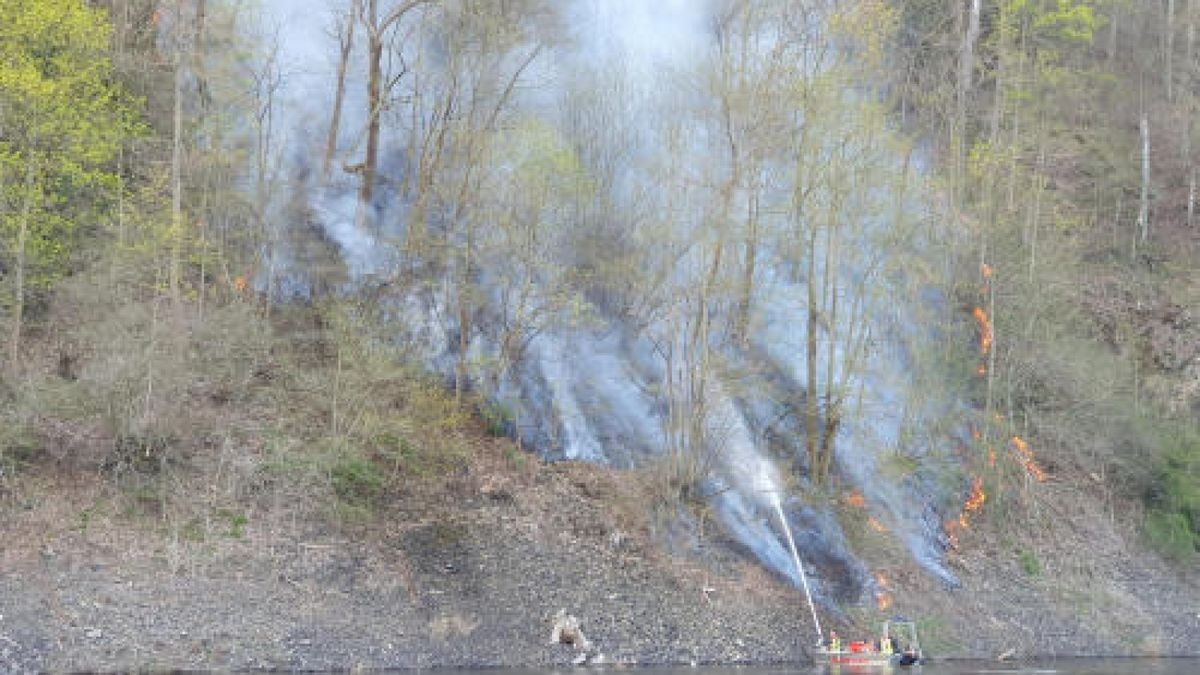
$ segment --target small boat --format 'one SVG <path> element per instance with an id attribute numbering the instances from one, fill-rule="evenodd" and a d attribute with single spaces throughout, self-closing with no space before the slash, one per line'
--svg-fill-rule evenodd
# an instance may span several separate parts
<path id="1" fill-rule="evenodd" d="M 844 643 L 837 639 L 836 633 L 830 633 L 830 641 L 825 641 L 817 647 L 818 660 L 834 664 L 861 668 L 921 665 L 922 656 L 915 623 L 901 619 L 883 622 L 880 642 L 853 641 Z M 882 644 L 883 640 L 891 640 L 891 645 Z"/>
<path id="2" fill-rule="evenodd" d="M 819 662 L 823 661 L 840 667 L 844 665 L 856 670 L 879 667 L 920 665 L 923 660 L 915 623 L 899 616 L 891 621 L 885 621 L 882 627 L 881 638 L 890 640 L 890 644 L 884 649 L 870 642 L 851 642 L 843 646 L 835 633 L 831 631 L 829 641 L 825 639 L 804 568 L 780 502 L 776 498 L 774 505 L 801 582 L 812 618 L 817 638 L 816 652 Z M 902 642 L 897 640 L 897 635 L 892 632 L 892 628 L 908 632 Z"/>

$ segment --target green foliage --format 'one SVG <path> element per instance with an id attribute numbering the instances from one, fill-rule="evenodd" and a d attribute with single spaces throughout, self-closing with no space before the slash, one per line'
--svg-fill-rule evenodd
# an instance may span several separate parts
<path id="1" fill-rule="evenodd" d="M 110 32 L 104 12 L 74 0 L 7 0 L 0 5 L 0 112 L 5 130 L 0 136 L 0 234 L 3 267 L 8 268 L 18 253 L 17 236 L 23 222 L 28 231 L 23 254 L 27 257 L 26 288 L 44 288 L 64 271 L 64 265 L 78 241 L 78 229 L 106 209 L 118 187 L 112 164 L 124 142 L 142 130 L 135 115 L 135 104 L 115 82 L 109 52 Z"/>
<path id="2" fill-rule="evenodd" d="M 1039 558 L 1033 551 L 1027 550 L 1022 550 L 1018 552 L 1018 558 L 1022 569 L 1028 576 L 1035 577 L 1040 575 L 1042 571 L 1042 566 Z"/>
<path id="3" fill-rule="evenodd" d="M 241 512 L 224 509 L 219 511 L 217 515 L 220 516 L 225 523 L 227 528 L 224 534 L 228 537 L 238 539 L 242 538 L 245 533 L 245 529 L 249 522 L 248 516 Z"/>
<path id="4" fill-rule="evenodd" d="M 354 505 L 363 506 L 373 504 L 382 492 L 385 484 L 385 477 L 377 465 L 365 458 L 350 457 L 336 463 L 329 472 L 334 490 L 339 499 Z"/>
<path id="5" fill-rule="evenodd" d="M 1145 525 L 1146 536 L 1153 545 L 1165 554 L 1180 561 L 1191 560 L 1200 549 L 1200 432 L 1189 428 L 1176 428 L 1162 435 L 1162 453 L 1156 467 L 1152 481 L 1146 493 L 1146 500 L 1150 508 Z"/>
<path id="6" fill-rule="evenodd" d="M 42 445 L 33 432 L 26 424 L 12 423 L 0 416 L 0 476 L 19 471 L 37 459 L 42 454 Z"/>
<path id="7" fill-rule="evenodd" d="M 935 615 L 926 615 L 916 620 L 917 628 L 923 650 L 926 655 L 935 655 L 948 653 L 958 650 L 961 644 L 954 630 L 942 617 Z"/>
<path id="8" fill-rule="evenodd" d="M 315 446 L 336 449 L 333 454 L 350 454 L 392 463 L 392 475 L 437 476 L 460 466 L 466 455 L 453 433 L 470 419 L 467 409 L 448 395 L 442 383 L 422 372 L 405 351 L 390 341 L 389 329 L 370 304 L 360 306 L 331 302 L 320 310 L 317 316 L 325 328 L 319 336 L 321 359 L 315 362 L 301 351 L 295 352 L 290 375 L 294 380 L 288 405 L 305 418 L 323 420 L 328 424 L 304 430 L 314 436 Z"/>
<path id="9" fill-rule="evenodd" d="M 527 455 L 519 450 L 515 445 L 509 444 L 505 444 L 503 451 L 506 462 L 515 469 L 522 472 L 526 469 L 529 459 Z"/>
<path id="10" fill-rule="evenodd" d="M 1163 354 L 1169 344 L 1194 344 L 1195 332 L 1178 321 L 1164 327 L 1152 307 L 1195 304 L 1189 253 L 1177 246 L 1191 229 L 1187 174 L 1193 167 L 1195 94 L 1186 85 L 1195 75 L 1194 65 L 1181 57 L 1182 26 L 1176 27 L 1171 46 L 1171 21 L 1187 22 L 1185 15 L 1166 16 L 1163 3 L 1122 0 L 1004 0 L 985 4 L 966 101 L 955 100 L 963 83 L 952 76 L 962 64 L 965 4 L 951 14 L 938 1 L 904 0 L 902 18 L 908 40 L 898 64 L 916 64 L 918 71 L 902 73 L 905 81 L 929 81 L 932 92 L 912 97 L 931 135 L 943 134 L 948 154 L 967 151 L 946 169 L 951 183 L 963 186 L 958 206 L 977 220 L 961 262 L 960 300 L 965 307 L 985 306 L 996 328 L 990 369 L 969 395 L 1001 438 L 999 471 L 1027 481 L 1018 464 L 1005 462 L 1004 437 L 1017 433 L 1032 440 L 1038 461 L 1053 474 L 1082 472 L 1124 497 L 1141 497 L 1146 506 L 1143 536 L 1155 547 L 1178 560 L 1195 560 L 1200 503 L 1196 431 L 1162 433 L 1161 428 L 1195 424 L 1187 418 L 1195 403 L 1183 381 L 1191 376 Z M 1149 236 L 1143 241 L 1136 228 L 1142 184 L 1139 125 L 1145 118 L 1153 141 L 1148 189 Z M 1021 568 L 1031 575 L 1042 573 L 1041 562 L 1032 552 L 1013 549 Z M 1012 490 L 999 490 L 988 506 L 993 517 L 1010 505 Z M 940 69 L 951 76 L 943 86 L 926 73 Z M 980 260 L 987 264 L 990 281 L 980 280 Z"/>
<path id="11" fill-rule="evenodd" d="M 1187 516 L 1182 513 L 1156 510 L 1148 513 L 1144 527 L 1145 534 L 1148 540 L 1158 551 L 1171 558 L 1182 562 L 1189 561 L 1196 553 L 1200 544 L 1200 539 Z"/>
<path id="12" fill-rule="evenodd" d="M 197 543 L 203 542 L 206 538 L 206 529 L 203 521 L 199 518 L 194 517 L 188 520 L 183 526 L 179 528 L 178 535 L 181 539 L 188 542 Z"/>
<path id="13" fill-rule="evenodd" d="M 480 413 L 484 420 L 486 432 L 490 435 L 496 437 L 504 437 L 510 432 L 513 422 L 513 416 L 507 407 L 500 403 L 488 400 L 480 406 Z"/>
<path id="14" fill-rule="evenodd" d="M 1102 24 L 1102 19 L 1096 14 L 1097 5 L 1102 4 L 1096 0 L 1010 0 L 1002 11 L 1019 23 L 1031 29 L 1034 37 L 1047 43 L 1066 42 L 1087 43 L 1091 41 L 1096 31 Z"/>

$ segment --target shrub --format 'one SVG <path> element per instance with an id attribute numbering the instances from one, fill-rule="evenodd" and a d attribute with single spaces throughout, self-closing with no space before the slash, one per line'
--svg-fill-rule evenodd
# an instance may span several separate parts
<path id="1" fill-rule="evenodd" d="M 1152 511 L 1147 517 L 1144 528 L 1148 540 L 1159 551 L 1170 558 L 1181 561 L 1189 560 L 1197 550 L 1197 539 L 1195 531 L 1188 519 L 1183 514 L 1157 511 Z"/>
<path id="2" fill-rule="evenodd" d="M 486 401 L 480 407 L 480 413 L 484 420 L 486 433 L 494 437 L 505 437 L 515 432 L 512 414 L 508 408 L 502 404 L 492 401 Z"/>
<path id="3" fill-rule="evenodd" d="M 1194 429 L 1177 429 L 1163 433 L 1160 459 L 1156 464 L 1153 478 L 1145 494 L 1146 501 L 1150 507 L 1145 524 L 1145 533 L 1150 543 L 1167 556 L 1180 561 L 1189 561 L 1200 549 L 1200 434 Z"/>
<path id="4" fill-rule="evenodd" d="M 368 506 L 374 503 L 382 492 L 385 484 L 385 477 L 374 463 L 362 458 L 353 457 L 343 459 L 334 464 L 330 472 L 333 488 L 338 498 L 346 503 L 357 506 Z"/>
<path id="5" fill-rule="evenodd" d="M 28 426 L 21 424 L 7 424 L 0 421 L 0 476 L 15 473 L 34 461 L 42 452 L 43 448 L 36 436 Z"/>
<path id="6" fill-rule="evenodd" d="M 1030 576 L 1037 576 L 1041 574 L 1042 569 L 1040 561 L 1034 552 L 1026 550 L 1019 551 L 1019 560 L 1022 568 L 1025 573 Z"/>

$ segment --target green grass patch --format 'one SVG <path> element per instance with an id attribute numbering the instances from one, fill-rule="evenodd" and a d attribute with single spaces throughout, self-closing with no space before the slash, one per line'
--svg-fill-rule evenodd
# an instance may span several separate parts
<path id="1" fill-rule="evenodd" d="M 1042 565 L 1040 560 L 1034 552 L 1027 550 L 1022 550 L 1018 552 L 1018 558 L 1022 569 L 1028 576 L 1035 577 L 1039 576 L 1042 572 Z"/>
<path id="2" fill-rule="evenodd" d="M 945 654 L 958 651 L 961 645 L 948 624 L 942 617 L 934 615 L 921 618 L 916 621 L 918 635 L 922 648 L 926 655 L 934 655 Z"/>
<path id="3" fill-rule="evenodd" d="M 1190 428 L 1174 428 L 1162 433 L 1160 446 L 1161 452 L 1144 495 L 1149 509 L 1144 526 L 1144 534 L 1151 545 L 1164 555 L 1181 563 L 1191 562 L 1200 550 L 1200 431 Z"/>
<path id="4" fill-rule="evenodd" d="M 486 401 L 480 405 L 480 414 L 484 421 L 486 433 L 494 437 L 506 437 L 512 428 L 514 416 L 510 410 L 502 404 L 492 401 Z"/>
<path id="5" fill-rule="evenodd" d="M 514 445 L 509 444 L 504 446 L 503 452 L 505 460 L 508 465 L 519 471 L 524 471 L 527 467 L 529 460 L 528 456 Z"/>
<path id="6" fill-rule="evenodd" d="M 43 448 L 32 429 L 23 424 L 0 423 L 0 474 L 14 474 L 26 468 L 40 457 L 43 452 Z"/>
<path id="7" fill-rule="evenodd" d="M 223 509 L 218 511 L 218 515 L 226 527 L 224 532 L 224 536 L 237 539 L 244 537 L 245 533 L 245 529 L 249 522 L 248 517 L 243 513 Z"/>
<path id="8" fill-rule="evenodd" d="M 375 463 L 360 457 L 348 457 L 336 463 L 330 468 L 330 476 L 334 491 L 340 501 L 349 504 L 365 507 L 373 505 L 383 491 L 386 481 L 386 476 Z"/>

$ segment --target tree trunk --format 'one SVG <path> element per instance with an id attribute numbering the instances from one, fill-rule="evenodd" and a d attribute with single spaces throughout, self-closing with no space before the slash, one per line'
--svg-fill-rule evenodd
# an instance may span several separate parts
<path id="1" fill-rule="evenodd" d="M 980 20 L 982 0 L 970 0 L 964 35 L 960 51 L 957 95 L 958 113 L 960 122 L 965 119 L 966 101 L 973 85 L 975 48 L 980 34 Z"/>
<path id="2" fill-rule="evenodd" d="M 456 402 L 460 402 L 468 384 L 468 354 L 470 346 L 470 333 L 472 329 L 471 312 L 472 302 L 471 293 L 473 258 L 473 247 L 474 243 L 473 228 L 468 227 L 463 251 L 462 270 L 458 293 L 459 349 L 455 372 L 455 396 Z"/>
<path id="3" fill-rule="evenodd" d="M 354 29 L 356 22 L 356 16 L 359 0 L 352 0 L 350 7 L 347 14 L 344 32 L 339 30 L 340 51 L 336 82 L 335 95 L 322 166 L 322 178 L 325 183 L 329 181 L 333 157 L 336 151 L 342 108 L 345 96 L 346 80 L 349 58 L 353 47 Z"/>
<path id="4" fill-rule="evenodd" d="M 836 206 L 837 200 L 831 200 L 835 207 L 829 218 L 826 244 L 824 277 L 823 306 L 826 330 L 826 354 L 824 396 L 824 422 L 822 434 L 820 455 L 822 459 L 820 475 L 824 478 L 828 476 L 832 461 L 835 437 L 839 426 L 841 393 L 840 388 L 835 386 L 839 334 L 837 329 L 839 318 L 839 294 L 836 279 L 833 272 L 837 258 L 838 235 Z M 848 352 L 843 358 L 848 359 L 853 358 Z"/>
<path id="5" fill-rule="evenodd" d="M 975 50 L 980 33 L 980 17 L 982 0 L 971 0 L 965 19 L 965 28 L 960 48 L 959 67 L 956 90 L 954 177 L 955 202 L 962 196 L 960 192 L 965 182 L 965 169 L 968 135 L 967 105 L 973 82 Z"/>
<path id="6" fill-rule="evenodd" d="M 1188 0 L 1185 8 L 1186 26 L 1185 61 L 1186 70 L 1185 77 L 1189 78 L 1188 85 L 1190 88 L 1191 84 L 1190 78 L 1194 75 L 1194 65 L 1193 61 L 1194 57 L 1195 35 L 1195 8 L 1194 4 L 1195 0 Z"/>
<path id="7" fill-rule="evenodd" d="M 1113 3 L 1108 23 L 1109 25 L 1109 31 L 1107 39 L 1106 56 L 1107 65 L 1110 65 L 1116 54 L 1117 48 L 1117 41 L 1119 22 L 1121 11 L 1119 3 Z"/>
<path id="8" fill-rule="evenodd" d="M 745 248 L 744 255 L 743 270 L 735 331 L 736 338 L 743 347 L 747 347 L 749 343 L 750 319 L 753 302 L 753 290 L 757 259 L 758 227 L 758 218 L 757 211 L 758 207 L 756 189 L 752 187 L 752 193 L 748 199 L 747 230 L 744 244 Z"/>
<path id="9" fill-rule="evenodd" d="M 1041 215 L 1041 204 L 1046 182 L 1044 174 L 1045 170 L 1045 136 L 1043 131 L 1038 134 L 1038 156 L 1033 177 L 1033 200 L 1029 218 L 1029 255 L 1028 276 L 1031 287 L 1036 289 L 1034 283 L 1037 264 L 1039 235 Z M 1035 313 L 1030 311 L 1031 320 Z"/>
<path id="10" fill-rule="evenodd" d="M 16 373 L 20 364 L 20 349 L 23 325 L 23 316 L 25 304 L 26 252 L 33 203 L 35 199 L 34 188 L 36 170 L 36 160 L 31 156 L 27 162 L 21 215 L 19 221 L 18 238 L 14 266 L 14 300 L 9 347 L 10 371 Z"/>
<path id="11" fill-rule="evenodd" d="M 182 42 L 175 47 L 180 50 L 175 59 L 173 125 L 171 169 L 172 175 L 171 226 L 172 238 L 169 273 L 169 286 L 172 303 L 177 316 L 180 315 L 182 302 L 181 289 L 182 242 L 183 236 L 182 196 L 182 123 L 183 67 Z M 182 30 L 177 28 L 178 33 L 182 35 Z"/>
<path id="12" fill-rule="evenodd" d="M 363 163 L 359 195 L 360 220 L 364 217 L 372 197 L 377 175 L 383 101 L 387 93 L 384 89 L 382 62 L 385 34 L 411 10 L 432 0 L 408 0 L 390 10 L 380 21 L 378 11 L 379 0 L 367 0 L 367 16 L 363 18 L 368 37 L 368 119 L 366 155 Z"/>
<path id="13" fill-rule="evenodd" d="M 816 484 L 824 483 L 824 477 L 820 472 L 820 441 L 818 388 L 817 384 L 818 374 L 817 370 L 819 311 L 816 289 L 816 260 L 815 256 L 816 226 L 810 225 L 810 233 L 809 244 L 810 258 L 806 283 L 807 298 L 806 349 L 806 391 L 805 414 L 805 438 L 810 464 L 811 480 Z"/>
<path id="14" fill-rule="evenodd" d="M 1187 202 L 1187 225 L 1190 229 L 1194 227 L 1195 208 L 1197 191 L 1197 172 L 1195 167 L 1191 163 L 1189 157 L 1189 186 Z"/>
<path id="15" fill-rule="evenodd" d="M 209 87 L 204 61 L 204 51 L 207 14 L 207 0 L 195 0 L 195 16 L 191 46 L 193 74 L 196 80 L 197 94 L 199 102 L 199 119 L 203 121 L 212 103 L 212 97 Z"/>
<path id="16" fill-rule="evenodd" d="M 1193 90 L 1195 82 L 1195 0 L 1188 0 L 1185 8 L 1186 22 L 1185 68 L 1185 89 L 1188 93 L 1188 114 L 1185 132 L 1186 162 L 1189 184 L 1187 207 L 1187 224 L 1189 228 L 1194 226 L 1194 220 L 1197 186 L 1197 173 L 1193 157 L 1192 145 L 1193 123 L 1197 112 L 1196 107 L 1196 96 Z"/>
<path id="17" fill-rule="evenodd" d="M 377 19 L 378 13 L 378 0 L 367 0 L 368 8 L 368 120 L 366 153 L 362 171 L 359 195 L 360 209 L 367 210 L 372 197 L 377 167 L 379 143 L 382 96 L 382 68 L 383 36 Z"/>
<path id="18" fill-rule="evenodd" d="M 1141 190 L 1139 203 L 1138 226 L 1140 241 L 1145 242 L 1148 236 L 1149 228 L 1150 151 L 1150 143 L 1148 115 L 1143 111 L 1139 125 L 1141 140 L 1141 153 L 1142 157 L 1141 168 Z"/>
<path id="19" fill-rule="evenodd" d="M 1164 32 L 1164 82 L 1167 99 L 1170 103 L 1174 101 L 1173 75 L 1173 63 L 1175 28 L 1175 0 L 1167 0 Z"/>

